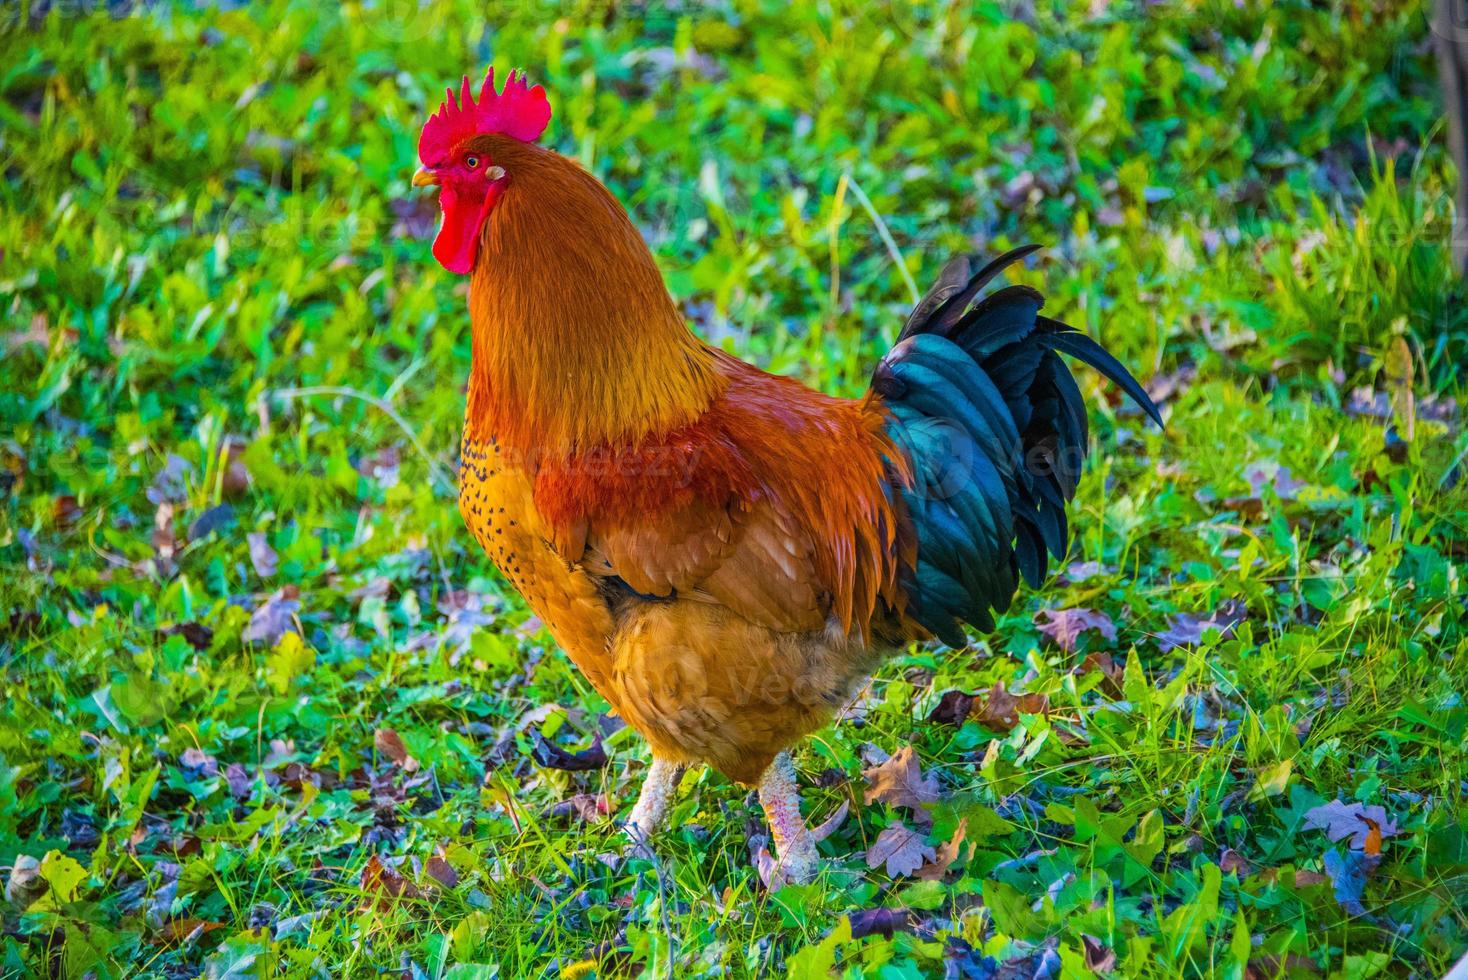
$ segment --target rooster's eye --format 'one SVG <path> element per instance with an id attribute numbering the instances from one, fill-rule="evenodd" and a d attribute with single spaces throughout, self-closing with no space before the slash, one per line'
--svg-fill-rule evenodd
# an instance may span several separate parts
<path id="1" fill-rule="evenodd" d="M 469 155 L 465 161 L 466 165 L 471 169 L 476 169 L 479 165 L 479 158 L 474 155 Z"/>

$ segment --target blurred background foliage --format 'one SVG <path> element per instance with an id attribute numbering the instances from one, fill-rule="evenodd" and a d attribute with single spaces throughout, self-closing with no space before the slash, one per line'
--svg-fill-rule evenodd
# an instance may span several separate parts
<path id="1" fill-rule="evenodd" d="M 1388 0 L 824 3 L 706 2 L 21 3 L 0 11 L 0 667 L 0 863 L 52 897 L 8 896 L 0 970 L 102 974 L 258 970 L 283 974 L 526 975 L 598 958 L 605 969 L 822 975 L 823 938 L 845 914 L 886 903 L 930 910 L 927 933 L 852 940 L 840 961 L 859 975 L 1086 967 L 1091 936 L 1130 973 L 1367 975 L 1393 961 L 1439 974 L 1463 946 L 1463 675 L 1463 438 L 1455 402 L 1468 349 L 1468 303 L 1451 267 L 1453 173 L 1444 153 L 1426 4 Z M 847 775 L 814 808 L 857 797 L 865 742 L 916 744 L 947 782 L 1015 822 L 937 892 L 865 872 L 782 900 L 764 893 L 745 853 L 743 794 L 712 774 L 688 780 L 675 873 L 613 872 L 591 858 L 615 841 L 605 817 L 634 793 L 641 749 L 623 730 L 612 767 L 586 776 L 536 766 L 536 739 L 587 746 L 603 709 L 463 533 L 451 487 L 470 346 L 463 285 L 428 256 L 437 207 L 409 187 L 418 130 L 446 84 L 488 67 L 525 67 L 555 107 L 547 141 L 591 168 L 635 214 L 693 328 L 743 357 L 838 393 L 858 394 L 914 298 L 950 255 L 1040 241 L 1049 247 L 1016 278 L 1043 288 L 1048 312 L 1096 335 L 1168 403 L 1170 435 L 1149 434 L 1090 376 L 1105 449 L 1081 492 L 1075 560 L 1088 568 L 1021 602 L 976 654 L 912 651 L 882 673 L 861 724 L 825 732 L 800 765 Z M 1068 678 L 1087 645 L 1057 652 L 1031 620 L 1040 605 L 1100 609 L 1122 629 L 1112 652 L 1146 671 L 1094 748 L 1060 742 L 1043 717 L 1004 734 L 924 720 L 942 691 L 1016 684 L 1083 707 L 1112 696 Z M 1288 842 L 1307 802 L 1351 797 L 1391 807 L 1411 835 L 1372 882 L 1370 916 L 1288 878 L 1322 857 Z M 1123 816 L 1165 812 L 1167 848 L 1139 896 L 1108 891 L 1107 855 L 1046 808 L 1076 792 Z M 382 908 L 362 868 L 375 853 L 411 877 L 436 853 L 463 882 Z M 1172 615 L 1209 615 L 1229 599 L 1248 607 L 1232 638 L 1157 649 Z M 1195 699 L 1222 697 L 1220 736 L 1192 752 Z M 831 842 L 833 856 L 858 852 L 884 817 L 877 806 Z M 1015 774 L 1037 766 L 1056 795 L 1014 810 Z M 1281 876 L 1215 878 L 1221 847 Z M 427 790 L 380 741 L 386 729 L 434 779 Z M 589 824 L 550 813 L 581 795 L 603 801 Z M 1061 855 L 1041 870 L 996 866 L 1040 848 Z"/>

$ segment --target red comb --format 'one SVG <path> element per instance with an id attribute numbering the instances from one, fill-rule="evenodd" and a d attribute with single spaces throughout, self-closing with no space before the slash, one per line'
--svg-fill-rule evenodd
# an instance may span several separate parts
<path id="1" fill-rule="evenodd" d="M 526 83 L 523 72 L 510 71 L 502 91 L 496 92 L 492 66 L 487 73 L 476 100 L 471 92 L 469 76 L 464 76 L 457 100 L 452 89 L 447 90 L 447 98 L 427 121 L 420 136 L 419 147 L 420 161 L 426 166 L 438 165 L 457 144 L 474 135 L 493 132 L 500 133 L 528 142 L 537 139 L 548 125 L 551 111 L 544 89 L 539 85 L 532 87 Z"/>

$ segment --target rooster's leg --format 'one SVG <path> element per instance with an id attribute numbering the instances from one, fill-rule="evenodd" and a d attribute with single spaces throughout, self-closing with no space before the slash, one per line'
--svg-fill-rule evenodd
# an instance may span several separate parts
<path id="1" fill-rule="evenodd" d="M 781 752 L 765 772 L 758 787 L 759 798 L 770 829 L 776 854 L 778 871 L 793 882 L 802 883 L 814 878 L 818 862 L 816 840 L 800 816 L 799 795 L 793 764 L 788 753 Z"/>
<path id="2" fill-rule="evenodd" d="M 648 839 L 663 823 L 676 791 L 682 772 L 681 767 L 674 763 L 655 756 L 651 766 L 646 775 L 637 801 L 625 826 L 625 831 L 631 839 L 635 853 L 641 855 L 650 854 Z"/>

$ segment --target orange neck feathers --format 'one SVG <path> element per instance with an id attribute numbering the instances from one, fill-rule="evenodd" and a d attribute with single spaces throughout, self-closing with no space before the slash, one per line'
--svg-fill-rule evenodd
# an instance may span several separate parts
<path id="1" fill-rule="evenodd" d="M 688 424 L 698 418 L 725 386 L 714 352 L 689 332 L 670 299 L 651 254 L 622 207 L 596 179 L 571 160 L 532 144 L 494 135 L 481 137 L 491 160 L 509 173 L 511 184 L 490 215 L 470 284 L 473 359 L 465 433 L 478 440 L 492 437 L 531 460 L 560 459 L 602 446 L 634 444 L 650 435 Z"/>

